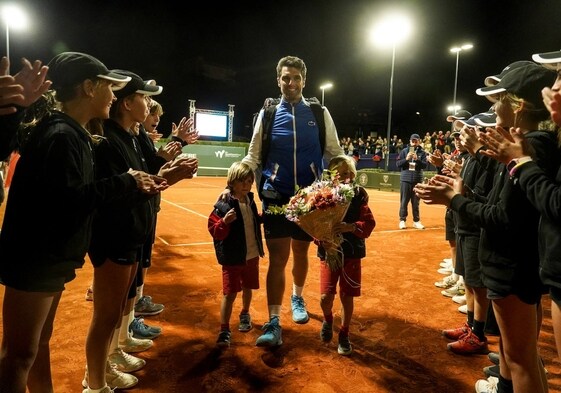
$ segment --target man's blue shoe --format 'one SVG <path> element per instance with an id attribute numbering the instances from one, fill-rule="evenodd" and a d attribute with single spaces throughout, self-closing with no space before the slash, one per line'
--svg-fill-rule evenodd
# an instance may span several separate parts
<path id="1" fill-rule="evenodd" d="M 269 347 L 280 346 L 282 343 L 282 330 L 278 316 L 273 316 L 269 322 L 264 324 L 262 329 L 266 332 L 260 336 L 256 341 L 256 346 L 261 347 Z"/>
<path id="2" fill-rule="evenodd" d="M 306 310 L 305 305 L 304 299 L 300 296 L 292 295 L 291 299 L 292 317 L 294 322 L 300 324 L 304 324 L 308 322 L 309 316 Z"/>

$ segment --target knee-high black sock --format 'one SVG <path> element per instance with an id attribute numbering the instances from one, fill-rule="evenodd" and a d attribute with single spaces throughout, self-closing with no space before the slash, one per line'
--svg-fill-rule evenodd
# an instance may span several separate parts
<path id="1" fill-rule="evenodd" d="M 474 334 L 478 337 L 480 341 L 485 341 L 486 339 L 484 331 L 485 326 L 485 322 L 483 321 L 479 321 L 474 319 L 473 324 L 472 330 Z"/>
<path id="2" fill-rule="evenodd" d="M 467 311 L 467 322 L 471 329 L 472 327 L 473 329 L 474 319 L 474 311 Z"/>

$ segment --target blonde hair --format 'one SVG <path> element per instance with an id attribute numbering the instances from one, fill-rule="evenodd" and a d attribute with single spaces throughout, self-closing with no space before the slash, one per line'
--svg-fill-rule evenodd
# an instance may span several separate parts
<path id="1" fill-rule="evenodd" d="M 333 171 L 337 170 L 342 166 L 340 165 L 346 164 L 351 172 L 353 173 L 356 178 L 357 173 L 356 168 L 354 161 L 351 157 L 344 155 L 339 155 L 334 157 L 329 161 L 328 170 Z"/>
<path id="2" fill-rule="evenodd" d="M 155 114 L 159 116 L 162 116 L 164 113 L 163 108 L 156 100 L 152 99 L 151 100 L 149 106 L 149 111 L 151 115 Z"/>
<path id="3" fill-rule="evenodd" d="M 252 169 L 245 163 L 237 161 L 231 164 L 230 168 L 228 169 L 227 178 L 227 188 L 232 189 L 234 182 L 239 181 L 244 181 L 249 177 L 254 181 L 254 173 Z"/>

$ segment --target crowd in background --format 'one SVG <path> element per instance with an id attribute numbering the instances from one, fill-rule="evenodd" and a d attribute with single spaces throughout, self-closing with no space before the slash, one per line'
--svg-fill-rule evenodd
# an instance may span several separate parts
<path id="1" fill-rule="evenodd" d="M 356 151 L 360 155 L 371 154 L 385 160 L 388 149 L 388 143 L 387 138 L 380 136 L 368 136 L 365 138 L 358 137 L 353 139 L 349 137 L 340 137 L 340 144 L 346 154 L 351 155 Z M 432 153 L 436 150 L 440 150 L 443 153 L 451 153 L 454 149 L 454 139 L 449 130 L 445 131 L 440 130 L 431 132 L 427 131 L 422 139 L 421 144 L 425 152 Z M 394 134 L 389 144 L 389 154 L 399 154 L 404 146 L 403 140 Z"/>

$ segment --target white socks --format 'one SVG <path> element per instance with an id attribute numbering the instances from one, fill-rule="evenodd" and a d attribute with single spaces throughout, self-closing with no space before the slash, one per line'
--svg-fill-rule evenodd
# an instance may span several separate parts
<path id="1" fill-rule="evenodd" d="M 129 313 L 125 315 L 122 316 L 121 323 L 119 330 L 119 342 L 123 343 L 127 341 L 129 331 L 128 328 L 130 324 L 130 322 L 132 322 L 131 316 L 134 317 L 134 313 L 130 310 Z"/>
<path id="2" fill-rule="evenodd" d="M 301 286 L 297 286 L 297 285 L 293 283 L 293 295 L 300 297 L 302 297 L 303 289 L 305 287 Z"/>

